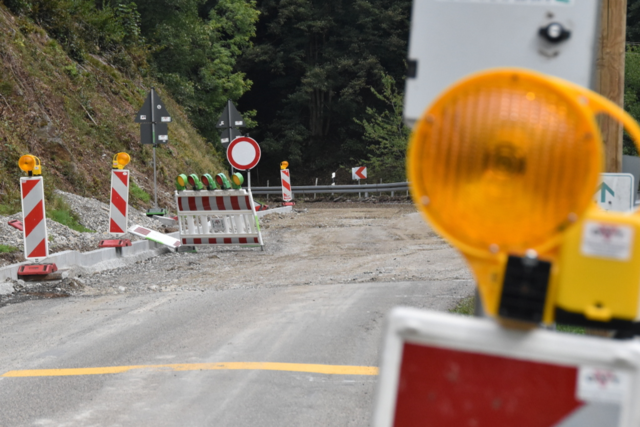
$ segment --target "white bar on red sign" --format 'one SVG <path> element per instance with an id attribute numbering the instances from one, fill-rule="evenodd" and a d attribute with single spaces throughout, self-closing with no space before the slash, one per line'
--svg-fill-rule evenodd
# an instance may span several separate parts
<path id="1" fill-rule="evenodd" d="M 115 235 L 124 235 L 127 229 L 128 213 L 129 179 L 130 175 L 128 170 L 112 170 L 111 177 L 110 213 L 109 222 L 109 233 Z"/>
<path id="2" fill-rule="evenodd" d="M 545 330 L 522 331 L 505 329 L 492 320 L 407 308 L 395 308 L 389 316 L 385 338 L 373 425 L 377 427 L 426 425 L 425 419 L 430 427 L 473 426 L 511 427 L 640 427 L 640 407 L 637 403 L 640 392 L 640 343 L 633 341 L 617 341 Z"/>
<path id="3" fill-rule="evenodd" d="M 292 193 L 291 184 L 290 173 L 288 169 L 283 169 L 285 170 L 281 170 L 281 178 L 282 186 L 283 202 L 287 202 L 291 201 L 293 197 Z"/>
<path id="4" fill-rule="evenodd" d="M 36 177 L 24 177 L 20 178 L 21 199 L 23 216 L 24 255 L 26 259 L 33 260 L 40 260 L 48 257 L 48 236 L 46 222 L 43 177 L 39 176 Z"/>

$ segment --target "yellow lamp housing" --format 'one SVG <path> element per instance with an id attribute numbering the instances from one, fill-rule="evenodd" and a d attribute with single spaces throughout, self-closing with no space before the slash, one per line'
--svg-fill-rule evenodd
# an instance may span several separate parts
<path id="1" fill-rule="evenodd" d="M 281 170 L 284 170 L 288 168 L 289 164 L 287 161 L 282 161 L 284 162 L 281 162 L 280 166 Z"/>
<path id="2" fill-rule="evenodd" d="M 124 152 L 121 152 L 114 155 L 112 162 L 112 169 L 117 169 L 122 170 L 130 161 L 130 155 Z"/>
<path id="3" fill-rule="evenodd" d="M 238 172 L 235 172 L 231 177 L 231 184 L 234 189 L 241 189 L 244 182 L 244 178 L 242 174 Z"/>
<path id="4" fill-rule="evenodd" d="M 469 76 L 444 92 L 427 110 L 417 123 L 408 148 L 407 169 L 414 202 L 433 228 L 461 251 L 474 272 L 485 312 L 492 316 L 534 323 L 553 321 L 553 299 L 556 289 L 558 248 L 565 230 L 580 219 L 589 207 L 603 164 L 602 141 L 593 113 L 573 88 L 561 80 L 523 69 L 494 69 Z"/>
<path id="5" fill-rule="evenodd" d="M 38 157 L 31 155 L 27 154 L 20 157 L 19 162 L 19 167 L 22 171 L 26 172 L 28 176 L 36 176 L 41 175 L 42 171 L 41 167 L 41 163 Z"/>

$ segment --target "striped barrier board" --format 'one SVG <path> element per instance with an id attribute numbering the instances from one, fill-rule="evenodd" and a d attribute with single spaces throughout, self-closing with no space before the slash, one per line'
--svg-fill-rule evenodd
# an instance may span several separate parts
<path id="1" fill-rule="evenodd" d="M 40 175 L 36 177 L 20 177 L 21 196 L 23 217 L 24 255 L 26 259 L 33 260 L 39 260 L 44 259 L 49 256 L 48 245 L 48 236 L 46 222 L 43 179 Z"/>
<path id="2" fill-rule="evenodd" d="M 142 237 L 146 239 L 166 246 L 173 249 L 177 249 L 181 244 L 180 240 L 166 234 L 137 225 L 133 225 L 127 230 L 133 234 Z"/>
<path id="3" fill-rule="evenodd" d="M 288 202 L 292 200 L 293 196 L 291 186 L 290 171 L 287 169 L 281 170 L 282 193 L 284 202 Z"/>
<path id="4" fill-rule="evenodd" d="M 176 201 L 180 234 L 180 240 L 183 245 L 229 245 L 264 246 L 252 195 L 250 190 L 240 189 L 242 190 L 224 190 L 200 191 L 184 190 L 176 193 Z"/>
<path id="5" fill-rule="evenodd" d="M 637 403 L 640 389 L 640 343 L 636 341 L 620 341 L 562 333 L 540 329 L 531 331 L 509 330 L 492 320 L 400 307 L 392 311 L 387 322 L 374 420 L 374 427 L 396 427 L 425 425 L 425 419 L 431 427 L 471 426 L 512 427 L 640 427 L 640 407 Z"/>
<path id="6" fill-rule="evenodd" d="M 110 206 L 109 229 L 109 233 L 115 235 L 120 235 L 125 234 L 125 230 L 127 230 L 128 214 L 129 177 L 129 170 L 112 170 L 111 179 L 111 193 Z"/>

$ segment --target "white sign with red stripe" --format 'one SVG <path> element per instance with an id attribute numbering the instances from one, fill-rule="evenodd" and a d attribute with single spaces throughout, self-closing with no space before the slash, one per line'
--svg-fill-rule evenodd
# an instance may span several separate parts
<path id="1" fill-rule="evenodd" d="M 640 427 L 640 407 L 637 403 L 640 389 L 640 343 L 633 341 L 615 341 L 594 337 L 574 335 L 539 329 L 532 331 L 507 330 L 495 321 L 408 308 L 395 308 L 388 319 L 383 352 L 374 422 L 375 427 L 425 425 L 425 419 L 430 427 L 473 426 L 510 427 Z"/>
<path id="2" fill-rule="evenodd" d="M 234 139 L 227 148 L 227 158 L 232 167 L 239 170 L 249 170 L 255 167 L 259 161 L 261 156 L 261 150 L 257 142 L 251 138 L 242 136 Z"/>
<path id="3" fill-rule="evenodd" d="M 44 192 L 43 178 L 40 176 L 36 177 L 24 177 L 20 178 L 23 219 L 24 255 L 26 259 L 40 260 L 48 257 L 48 236 L 46 222 Z"/>
<path id="4" fill-rule="evenodd" d="M 128 213 L 129 178 L 130 175 L 128 170 L 112 170 L 111 179 L 111 193 L 110 206 L 109 233 L 116 235 L 121 235 L 125 233 L 127 229 Z"/>
<path id="5" fill-rule="evenodd" d="M 356 168 L 352 168 L 352 179 L 355 180 L 366 179 L 367 177 L 367 168 L 365 167 L 354 167 Z"/>
<path id="6" fill-rule="evenodd" d="M 287 202 L 291 201 L 293 197 L 292 192 L 290 175 L 290 171 L 287 169 L 283 169 L 285 170 L 281 170 L 281 178 L 282 186 L 283 202 Z"/>
<path id="7" fill-rule="evenodd" d="M 132 234 L 137 235 L 146 239 L 166 246 L 170 248 L 176 249 L 181 245 L 180 240 L 166 234 L 137 225 L 134 225 L 127 230 Z"/>
<path id="8" fill-rule="evenodd" d="M 263 245 L 258 219 L 250 190 L 240 189 L 242 190 L 228 190 L 198 191 L 186 190 L 176 193 L 176 200 L 181 244 L 186 245 Z"/>

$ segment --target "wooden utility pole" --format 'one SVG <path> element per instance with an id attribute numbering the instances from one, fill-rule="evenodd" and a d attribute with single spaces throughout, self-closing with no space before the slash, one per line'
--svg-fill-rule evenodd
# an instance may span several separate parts
<path id="1" fill-rule="evenodd" d="M 602 0 L 601 17 L 601 30 L 599 44 L 599 52 L 597 64 L 596 91 L 623 108 L 624 93 L 625 45 L 627 0 Z M 599 120 L 605 147 L 605 172 L 621 172 L 622 168 L 623 126 L 616 121 L 607 117 Z"/>

